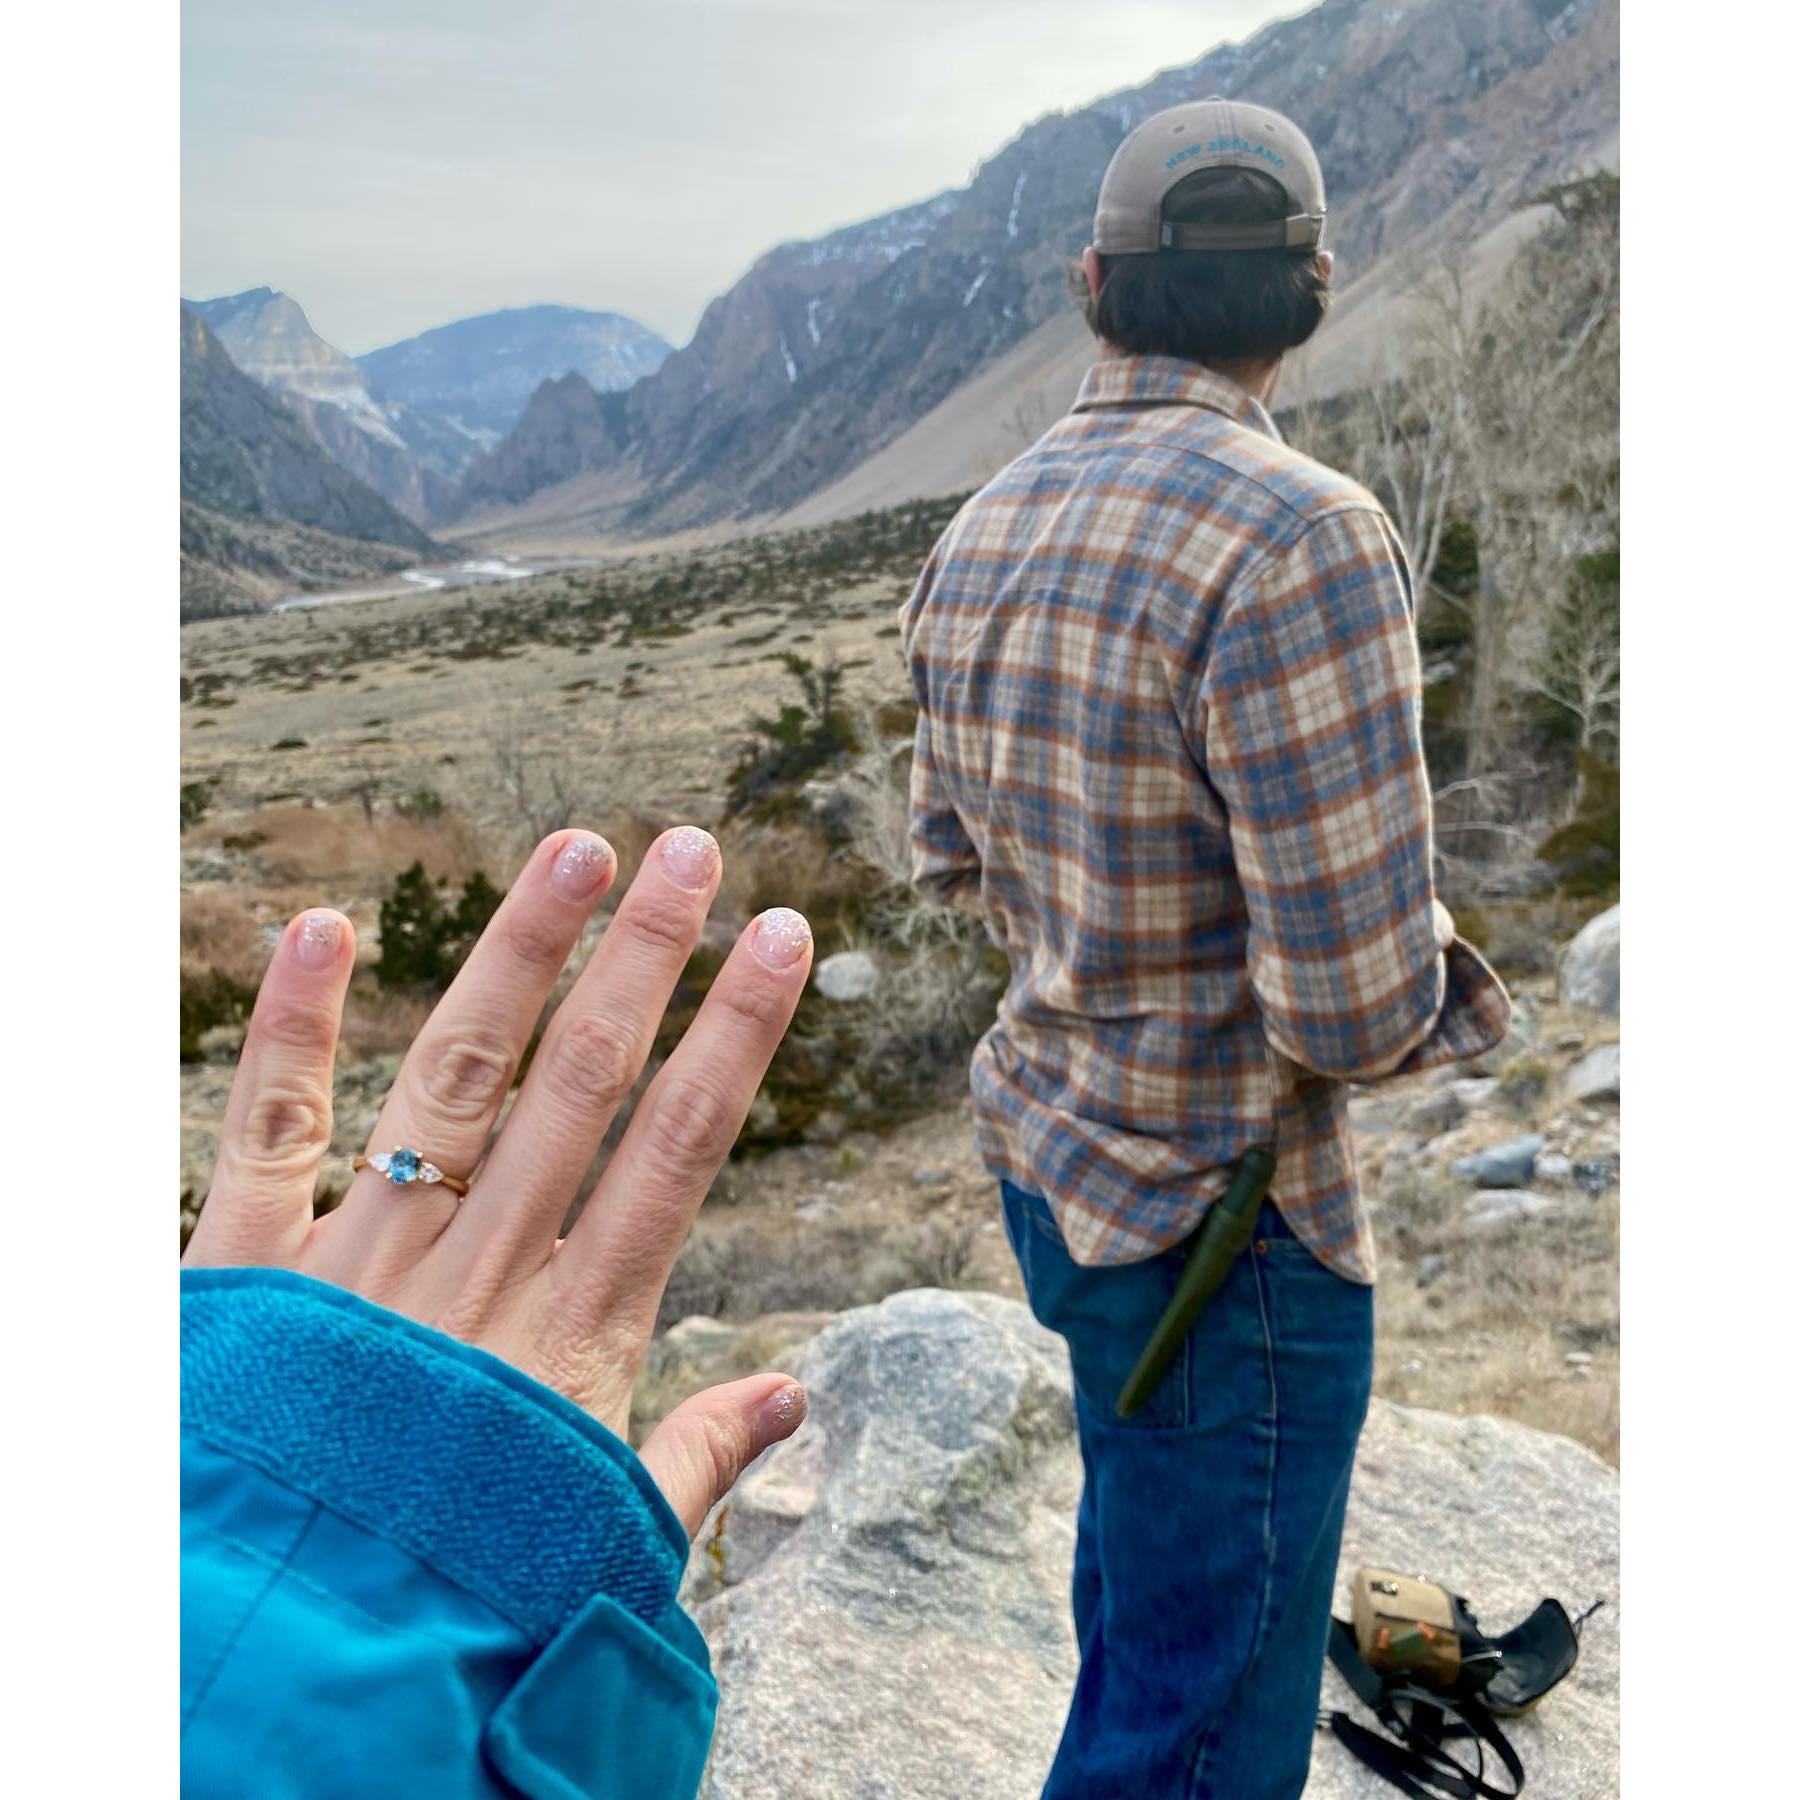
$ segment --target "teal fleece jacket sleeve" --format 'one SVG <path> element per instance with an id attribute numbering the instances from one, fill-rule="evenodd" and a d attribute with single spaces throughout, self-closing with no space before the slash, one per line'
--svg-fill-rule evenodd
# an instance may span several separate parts
<path id="1" fill-rule="evenodd" d="M 704 1640 L 675 1600 L 688 1545 L 679 1523 L 631 1449 L 586 1413 L 498 1359 L 312 1279 L 280 1271 L 223 1268 L 182 1273 L 182 1790 L 189 1799 L 321 1800 L 374 1795 L 423 1800 L 689 1800 L 699 1787 L 715 1716 L 716 1693 Z"/>

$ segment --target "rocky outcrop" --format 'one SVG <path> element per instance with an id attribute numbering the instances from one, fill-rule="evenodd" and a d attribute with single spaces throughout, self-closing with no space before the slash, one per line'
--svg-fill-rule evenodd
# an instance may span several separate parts
<path id="1" fill-rule="evenodd" d="M 1481 1150 L 1452 1164 L 1451 1175 L 1486 1189 L 1521 1188 L 1532 1177 L 1538 1157 L 1547 1146 L 1543 1135 L 1533 1133 Z"/>
<path id="2" fill-rule="evenodd" d="M 1617 1017 L 1620 1009 L 1620 910 L 1617 904 L 1591 919 L 1565 948 L 1561 958 L 1558 975 L 1559 997 L 1565 1004 L 1580 1006 Z"/>
<path id="3" fill-rule="evenodd" d="M 798 1372 L 813 1396 L 807 1425 L 754 1466 L 700 1536 L 684 1595 L 710 1641 L 721 1686 L 721 1717 L 704 1793 L 711 1800 L 1032 1800 L 1053 1754 L 1076 1661 L 1067 1596 L 1080 1477 L 1065 1351 L 1018 1303 L 992 1296 L 917 1289 L 839 1317 L 815 1339 Z M 1430 1571 L 1470 1596 L 1490 1629 L 1513 1624 L 1546 1592 L 1577 1606 L 1617 1594 L 1617 1475 L 1575 1443 L 1497 1420 L 1453 1418 L 1376 1403 L 1363 1439 L 1346 1538 L 1343 1575 L 1365 1560 Z M 1589 1629 L 1579 1672 L 1514 1734 L 1537 1790 L 1572 1800 L 1616 1793 L 1617 1663 L 1614 1615 L 1603 1611 Z M 1389 1791 L 1321 1737 L 1309 1797 L 1384 1800 Z"/>
<path id="4" fill-rule="evenodd" d="M 315 332 L 301 306 L 288 294 L 266 287 L 188 304 L 218 337 L 237 368 L 286 404 L 329 457 L 420 525 L 441 511 L 454 491 L 454 482 L 481 444 L 448 421 L 399 401 L 383 404 L 373 395 L 362 367 Z"/>
<path id="5" fill-rule="evenodd" d="M 573 372 L 545 382 L 533 393 L 515 429 L 495 449 L 479 457 L 466 473 L 456 504 L 465 513 L 495 504 L 519 501 L 546 486 L 590 470 L 606 468 L 617 461 L 621 450 L 616 399 L 599 394 L 579 373 Z"/>
<path id="6" fill-rule="evenodd" d="M 184 500 L 215 512 L 295 523 L 342 538 L 392 545 L 423 557 L 440 547 L 371 488 L 333 461 L 275 395 L 241 371 L 203 320 L 185 305 L 181 310 L 181 489 Z"/>
<path id="7" fill-rule="evenodd" d="M 1595 1046 L 1565 1076 L 1564 1091 L 1571 1100 L 1581 1103 L 1620 1100 L 1620 1046 L 1616 1043 Z"/>

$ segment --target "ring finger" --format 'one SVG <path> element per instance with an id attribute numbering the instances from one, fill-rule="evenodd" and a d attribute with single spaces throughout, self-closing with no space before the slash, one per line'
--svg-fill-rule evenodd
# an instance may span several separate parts
<path id="1" fill-rule="evenodd" d="M 811 964 L 812 938 L 806 919 L 788 908 L 774 908 L 753 922 L 720 972 L 691 1027 L 647 1091 L 601 1181 L 553 1264 L 561 1302 L 555 1310 L 559 1325 L 578 1342 L 604 1334 L 613 1344 L 646 1345 L 671 1269 L 703 1201 L 736 1139 L 800 999 Z M 606 1395 L 595 1396 L 605 1417 Z"/>
<path id="2" fill-rule="evenodd" d="M 369 1142 L 372 1153 L 411 1148 L 453 1177 L 466 1180 L 480 1158 L 542 1009 L 592 910 L 613 880 L 617 860 L 609 844 L 591 833 L 565 830 L 546 839 L 532 854 L 406 1057 Z M 366 1167 L 320 1235 L 319 1274 L 367 1292 L 404 1277 L 454 1214 L 457 1202 L 451 1189 L 415 1183 L 401 1187 Z"/>

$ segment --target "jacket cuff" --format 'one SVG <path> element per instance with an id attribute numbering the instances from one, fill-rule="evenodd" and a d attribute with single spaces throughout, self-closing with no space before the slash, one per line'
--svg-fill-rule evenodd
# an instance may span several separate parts
<path id="1" fill-rule="evenodd" d="M 542 1646 L 603 1596 L 707 1671 L 705 1642 L 674 1601 L 689 1545 L 678 1520 L 630 1447 L 587 1413 L 499 1359 L 312 1278 L 281 1270 L 243 1268 L 182 1271 L 182 1424 L 189 1431 L 397 1544 L 483 1600 Z"/>

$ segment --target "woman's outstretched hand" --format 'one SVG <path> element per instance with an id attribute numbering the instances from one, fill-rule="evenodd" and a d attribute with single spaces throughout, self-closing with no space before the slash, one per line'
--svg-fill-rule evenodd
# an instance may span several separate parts
<path id="1" fill-rule="evenodd" d="M 720 878 L 719 850 L 708 833 L 682 826 L 655 841 L 584 971 L 553 1016 L 499 1136 L 489 1141 L 523 1053 L 562 967 L 618 868 L 611 846 L 588 832 L 559 831 L 537 848 L 408 1054 L 366 1149 L 371 1156 L 409 1148 L 450 1177 L 470 1180 L 466 1200 L 442 1183 L 396 1183 L 365 1167 L 333 1213 L 313 1218 L 315 1180 L 332 1136 L 332 1063 L 355 950 L 350 921 L 330 910 L 306 913 L 287 927 L 260 990 L 226 1112 L 212 1186 L 184 1258 L 192 1265 L 277 1265 L 331 1282 L 504 1358 L 625 1434 L 631 1394 L 676 1255 L 741 1126 L 806 984 L 813 946 L 805 919 L 784 908 L 761 914 L 741 936 L 684 1038 L 645 1092 L 608 1167 L 566 1240 L 557 1232 L 610 1124 L 642 1071 L 670 996 L 697 941 Z M 799 1426 L 806 1396 L 789 1376 L 766 1373 L 706 1390 L 673 1411 L 642 1447 L 642 1460 L 691 1534 L 755 1455 Z"/>

